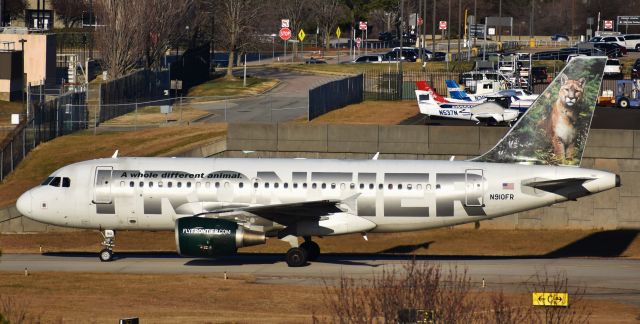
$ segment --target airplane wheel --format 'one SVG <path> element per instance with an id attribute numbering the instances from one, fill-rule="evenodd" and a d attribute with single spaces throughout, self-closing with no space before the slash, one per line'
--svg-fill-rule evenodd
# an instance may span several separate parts
<path id="1" fill-rule="evenodd" d="M 304 241 L 300 246 L 300 248 L 304 249 L 307 253 L 308 259 L 310 261 L 316 261 L 320 254 L 320 249 L 319 245 L 315 242 L 311 241 Z"/>
<path id="2" fill-rule="evenodd" d="M 113 251 L 108 249 L 104 249 L 100 251 L 99 256 L 100 260 L 103 262 L 108 262 L 113 260 Z"/>
<path id="3" fill-rule="evenodd" d="M 298 247 L 294 247 L 294 248 L 289 249 L 286 255 L 286 261 L 289 267 L 299 267 L 304 266 L 307 262 L 308 258 L 306 250 L 302 248 Z"/>

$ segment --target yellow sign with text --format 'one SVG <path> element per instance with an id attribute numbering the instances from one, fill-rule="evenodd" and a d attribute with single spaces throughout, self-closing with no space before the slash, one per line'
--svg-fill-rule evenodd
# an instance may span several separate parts
<path id="1" fill-rule="evenodd" d="M 532 294 L 533 304 L 535 306 L 557 306 L 568 307 L 569 303 L 568 302 L 568 293 L 541 293 L 535 292 Z"/>

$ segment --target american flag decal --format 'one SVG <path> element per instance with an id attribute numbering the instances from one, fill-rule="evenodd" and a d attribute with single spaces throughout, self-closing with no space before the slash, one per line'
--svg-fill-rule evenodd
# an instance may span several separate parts
<path id="1" fill-rule="evenodd" d="M 514 190 L 514 183 L 502 183 L 502 189 L 505 190 Z"/>

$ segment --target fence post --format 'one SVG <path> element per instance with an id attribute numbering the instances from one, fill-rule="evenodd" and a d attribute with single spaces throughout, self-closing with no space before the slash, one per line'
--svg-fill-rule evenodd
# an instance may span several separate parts
<path id="1" fill-rule="evenodd" d="M 28 82 L 27 87 L 26 109 L 26 120 L 29 121 L 30 114 L 31 92 L 31 82 Z"/>
<path id="2" fill-rule="evenodd" d="M 13 170 L 14 165 L 13 154 L 13 144 L 14 140 L 13 138 L 10 142 L 10 156 L 11 162 L 10 166 L 11 168 L 10 172 L 14 171 Z"/>
<path id="3" fill-rule="evenodd" d="M 181 94 L 179 102 L 180 110 L 180 114 L 179 123 L 182 123 L 183 115 L 183 97 Z"/>
<path id="4" fill-rule="evenodd" d="M 136 99 L 135 103 L 135 107 L 134 122 L 134 130 L 137 131 L 137 127 L 138 111 L 138 104 Z"/>

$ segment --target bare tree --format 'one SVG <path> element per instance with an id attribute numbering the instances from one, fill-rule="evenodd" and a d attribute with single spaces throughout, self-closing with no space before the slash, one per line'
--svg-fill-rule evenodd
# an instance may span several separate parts
<path id="1" fill-rule="evenodd" d="M 81 21 L 83 12 L 88 11 L 88 6 L 86 1 L 82 0 L 51 0 L 51 4 L 55 12 L 62 20 L 65 28 L 73 27 L 73 25 Z"/>
<path id="2" fill-rule="evenodd" d="M 248 44 L 247 40 L 253 32 L 257 21 L 263 11 L 264 1 L 256 0 L 208 0 L 217 3 L 221 20 L 219 24 L 223 43 L 228 51 L 229 59 L 225 78 L 234 79 L 232 72 L 234 56 L 238 51 L 242 51 L 244 47 Z"/>
<path id="3" fill-rule="evenodd" d="M 2 12 L 3 17 L 2 22 L 5 23 L 15 19 L 24 17 L 24 14 L 27 7 L 27 0 L 4 0 L 2 4 L 3 5 Z"/>
<path id="4" fill-rule="evenodd" d="M 340 12 L 342 8 L 341 4 L 339 0 L 323 0 L 325 1 L 320 1 L 316 4 L 314 13 L 315 13 L 317 23 L 320 28 L 321 33 L 323 37 L 324 47 L 328 50 L 330 46 L 330 35 L 333 30 L 337 25 L 338 17 Z"/>
<path id="5" fill-rule="evenodd" d="M 158 68 L 162 57 L 170 46 L 175 45 L 179 39 L 188 32 L 188 23 L 193 19 L 195 10 L 194 0 L 144 0 L 132 1 L 110 0 L 100 0 L 95 2 L 96 13 L 99 26 L 96 37 L 96 45 L 102 56 L 111 76 L 117 78 L 130 72 L 143 64 L 148 68 Z"/>
<path id="6" fill-rule="evenodd" d="M 124 75 L 134 70 L 140 59 L 144 48 L 144 37 L 138 32 L 144 22 L 141 18 L 144 17 L 144 7 L 142 1 L 128 2 L 116 0 L 101 0 L 94 3 L 98 24 L 102 26 L 97 29 L 96 36 L 96 47 L 100 52 L 110 76 L 116 78 Z"/>

